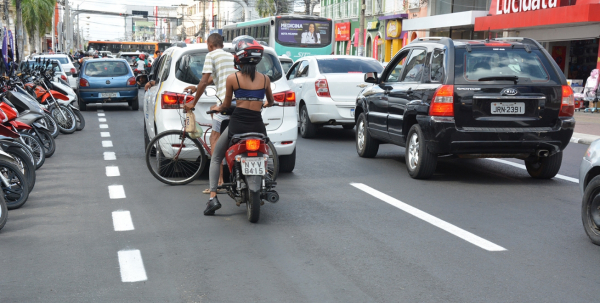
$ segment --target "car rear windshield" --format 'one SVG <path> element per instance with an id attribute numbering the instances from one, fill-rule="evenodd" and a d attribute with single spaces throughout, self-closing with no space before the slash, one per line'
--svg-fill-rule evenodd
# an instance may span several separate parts
<path id="1" fill-rule="evenodd" d="M 293 62 L 291 61 L 281 61 L 282 69 L 283 69 L 283 73 L 287 73 L 293 64 Z"/>
<path id="2" fill-rule="evenodd" d="M 67 58 L 65 57 L 38 57 L 40 58 L 44 58 L 53 60 L 57 60 L 58 61 L 62 64 L 68 64 L 69 62 Z"/>
<path id="3" fill-rule="evenodd" d="M 175 74 L 177 79 L 187 83 L 196 85 L 200 80 L 202 76 L 202 72 L 206 55 L 206 52 L 197 52 L 195 53 L 187 54 L 181 57 L 177 62 L 175 68 Z M 271 54 L 265 53 L 256 68 L 257 71 L 268 76 L 271 81 L 276 81 L 282 78 L 282 74 L 281 66 L 277 57 Z"/>
<path id="4" fill-rule="evenodd" d="M 112 77 L 123 76 L 128 74 L 128 66 L 124 62 L 120 61 L 97 61 L 95 62 L 88 62 L 85 68 L 85 75 L 92 77 Z"/>
<path id="5" fill-rule="evenodd" d="M 383 66 L 378 61 L 374 60 L 369 60 L 350 58 L 328 58 L 326 59 L 319 59 L 317 60 L 320 72 L 323 74 L 332 73 L 359 73 L 376 72 L 380 74 L 383 70 Z"/>
<path id="6" fill-rule="evenodd" d="M 503 78 L 507 79 L 517 77 L 519 82 L 546 82 L 557 79 L 551 64 L 539 50 L 533 50 L 529 52 L 522 48 L 500 47 L 473 47 L 469 53 L 466 49 L 456 49 L 455 74 L 455 82 L 464 84 L 477 82 L 481 83 L 491 81 L 502 81 Z"/>
<path id="7" fill-rule="evenodd" d="M 134 63 L 135 59 L 136 59 L 140 56 L 138 55 L 121 55 L 121 57 L 119 58 L 125 59 L 130 65 Z"/>

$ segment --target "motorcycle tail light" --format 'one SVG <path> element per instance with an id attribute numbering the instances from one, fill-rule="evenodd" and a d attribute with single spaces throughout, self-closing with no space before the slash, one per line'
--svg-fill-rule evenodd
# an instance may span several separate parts
<path id="1" fill-rule="evenodd" d="M 246 141 L 246 149 L 249 151 L 257 151 L 260 147 L 260 143 L 261 141 L 257 139 L 249 139 L 247 140 Z"/>
<path id="2" fill-rule="evenodd" d="M 130 77 L 127 81 L 127 85 L 133 86 L 137 84 L 136 79 L 135 77 Z"/>
<path id="3" fill-rule="evenodd" d="M 253 157 L 258 156 L 258 153 L 257 152 L 253 152 L 251 153 L 247 153 L 247 155 Z"/>
<path id="4" fill-rule="evenodd" d="M 79 82 L 79 86 L 82 87 L 89 87 L 90 85 L 88 81 L 86 79 L 80 78 Z"/>

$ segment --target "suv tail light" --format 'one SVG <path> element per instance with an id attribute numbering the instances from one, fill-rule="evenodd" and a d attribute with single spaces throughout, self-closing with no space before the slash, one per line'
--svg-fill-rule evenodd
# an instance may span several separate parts
<path id="1" fill-rule="evenodd" d="M 430 116 L 454 116 L 453 106 L 454 106 L 453 98 L 454 90 L 454 85 L 444 85 L 437 89 L 433 97 L 429 112 Z"/>
<path id="2" fill-rule="evenodd" d="M 75 68 L 71 68 L 70 70 L 71 74 L 76 74 L 77 72 Z"/>
<path id="3" fill-rule="evenodd" d="M 295 92 L 290 90 L 288 91 L 281 92 L 279 93 L 273 94 L 274 100 L 276 103 L 277 101 L 279 106 L 288 107 L 295 107 Z"/>
<path id="4" fill-rule="evenodd" d="M 182 108 L 182 106 L 184 102 L 183 100 L 185 96 L 185 94 L 170 92 L 166 92 L 165 90 L 161 96 L 161 108 L 164 109 L 177 109 Z M 192 101 L 193 101 L 194 97 L 195 96 L 189 95 L 187 98 L 186 103 Z"/>
<path id="5" fill-rule="evenodd" d="M 79 86 L 83 87 L 87 87 L 91 85 L 89 83 L 86 79 L 80 78 L 79 82 Z"/>
<path id="6" fill-rule="evenodd" d="M 566 85 L 562 85 L 562 96 L 560 109 L 559 116 L 566 117 L 572 117 L 574 114 L 574 96 L 573 91 L 570 86 Z"/>
<path id="7" fill-rule="evenodd" d="M 127 81 L 127 85 L 133 86 L 138 84 L 137 83 L 137 82 L 135 77 L 130 77 Z"/>
<path id="8" fill-rule="evenodd" d="M 67 81 L 68 80 L 66 76 L 63 74 L 62 76 L 61 74 L 61 79 L 65 81 Z"/>
<path id="9" fill-rule="evenodd" d="M 315 81 L 315 88 L 317 96 L 322 97 L 331 97 L 329 89 L 327 80 L 325 79 L 319 79 Z"/>

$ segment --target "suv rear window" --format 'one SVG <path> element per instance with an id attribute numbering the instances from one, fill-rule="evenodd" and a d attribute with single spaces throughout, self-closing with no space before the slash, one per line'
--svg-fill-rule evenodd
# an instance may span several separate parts
<path id="1" fill-rule="evenodd" d="M 456 49 L 455 76 L 455 81 L 459 83 L 471 83 L 483 78 L 496 77 L 510 77 L 515 76 L 519 77 L 519 81 L 523 81 L 546 82 L 556 78 L 550 63 L 542 53 L 538 50 L 533 50 L 528 53 L 525 49 L 505 47 L 473 47 L 471 52 L 467 52 L 466 49 Z"/>
<path id="2" fill-rule="evenodd" d="M 122 76 L 127 75 L 129 71 L 127 66 L 124 62 L 120 61 L 98 61 L 94 62 L 89 62 L 85 67 L 85 75 L 92 77 L 111 77 Z"/>
<path id="3" fill-rule="evenodd" d="M 187 54 L 181 57 L 177 62 L 175 66 L 175 75 L 178 80 L 191 84 L 197 84 L 200 80 L 202 76 L 202 72 L 206 55 L 206 52 L 197 52 L 195 53 Z M 268 76 L 271 81 L 277 81 L 283 76 L 279 59 L 275 56 L 271 54 L 265 53 L 261 61 L 257 66 L 257 71 Z"/>
<path id="4" fill-rule="evenodd" d="M 359 73 L 376 72 L 380 74 L 383 70 L 383 66 L 378 61 L 374 60 L 369 60 L 349 58 L 328 58 L 326 59 L 318 59 L 317 61 L 319 69 L 322 74 L 333 73 Z"/>

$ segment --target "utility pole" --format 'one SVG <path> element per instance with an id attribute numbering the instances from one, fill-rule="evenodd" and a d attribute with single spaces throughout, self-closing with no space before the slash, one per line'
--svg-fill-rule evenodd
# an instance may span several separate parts
<path id="1" fill-rule="evenodd" d="M 21 0 L 17 0 L 15 1 L 16 17 L 16 24 L 15 31 L 17 34 L 16 41 L 17 45 L 18 55 L 15 59 L 16 62 L 21 62 L 24 44 L 23 37 L 22 15 L 21 2 Z"/>
<path id="2" fill-rule="evenodd" d="M 359 25 L 358 42 L 358 46 L 357 55 L 359 56 L 363 56 L 364 54 L 364 41 L 365 21 L 365 11 L 366 7 L 365 0 L 361 0 L 360 14 Z"/>
<path id="3" fill-rule="evenodd" d="M 206 26 L 207 28 L 206 19 L 206 0 L 203 0 L 203 11 L 202 36 L 202 42 L 206 42 L 204 40 L 206 36 Z"/>

